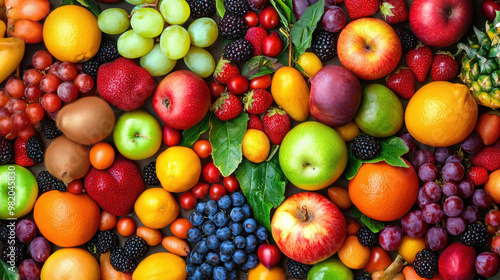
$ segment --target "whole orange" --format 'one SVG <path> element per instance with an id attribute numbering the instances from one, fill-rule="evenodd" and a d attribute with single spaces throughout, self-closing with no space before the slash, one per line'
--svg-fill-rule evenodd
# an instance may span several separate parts
<path id="1" fill-rule="evenodd" d="M 494 202 L 498 204 L 499 202 L 500 204 L 500 170 L 496 170 L 490 174 L 488 180 L 485 185 L 485 189 L 492 197 Z"/>
<path id="2" fill-rule="evenodd" d="M 266 268 L 263 264 L 259 262 L 259 263 L 256 267 L 249 270 L 248 275 L 248 280 L 285 280 L 286 276 L 283 270 L 280 266 L 276 266 L 270 269 Z"/>
<path id="3" fill-rule="evenodd" d="M 397 167 L 390 165 L 385 162 L 371 163 L 364 163 L 359 170 L 357 174 L 349 183 L 349 195 L 353 204 L 365 215 L 373 219 L 381 221 L 392 221 L 403 217 L 412 207 L 417 199 L 419 184 L 417 174 L 409 162 L 405 160 L 406 164 L 410 167 Z"/>
<path id="4" fill-rule="evenodd" d="M 35 203 L 33 215 L 36 224 L 43 236 L 56 245 L 62 247 L 72 247 L 79 246 L 89 241 L 94 235 L 98 229 L 100 218 L 100 209 L 96 202 L 90 198 L 86 193 L 75 194 L 53 190 L 41 195 Z"/>
<path id="5" fill-rule="evenodd" d="M 40 278 L 42 280 L 63 280 L 67 279 L 76 280 L 100 280 L 100 268 L 96 259 L 86 250 L 79 248 L 63 248 L 51 254 L 43 266 L 41 271 Z"/>
<path id="6" fill-rule="evenodd" d="M 369 261 L 370 257 L 370 248 L 362 246 L 358 240 L 357 236 L 351 235 L 352 236 L 347 236 L 343 243 L 341 248 L 337 251 L 339 258 L 344 265 L 352 269 L 361 269 L 367 265 Z"/>

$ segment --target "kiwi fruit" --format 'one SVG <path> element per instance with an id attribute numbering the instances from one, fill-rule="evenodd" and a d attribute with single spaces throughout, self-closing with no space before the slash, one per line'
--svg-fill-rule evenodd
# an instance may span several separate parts
<path id="1" fill-rule="evenodd" d="M 91 145 L 104 139 L 112 132 L 115 122 L 115 116 L 113 111 L 109 104 L 101 98 L 93 96 L 89 96 L 76 100 L 76 101 L 65 106 L 57 113 L 56 120 L 57 127 L 64 133 L 64 135 L 73 141 L 85 145 Z"/>
<path id="2" fill-rule="evenodd" d="M 67 184 L 76 179 L 79 179 L 85 176 L 88 172 L 91 166 L 89 158 L 89 154 L 90 148 L 75 142 L 69 139 L 66 136 L 62 135 L 52 141 L 46 150 L 45 155 L 45 165 L 48 171 L 54 176 Z"/>

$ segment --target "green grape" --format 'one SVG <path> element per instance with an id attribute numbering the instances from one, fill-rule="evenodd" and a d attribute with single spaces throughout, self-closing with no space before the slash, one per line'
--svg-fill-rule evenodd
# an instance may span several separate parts
<path id="1" fill-rule="evenodd" d="M 186 0 L 162 0 L 159 9 L 163 17 L 166 22 L 172 25 L 181 25 L 186 22 L 190 15 L 190 8 Z"/>
<path id="2" fill-rule="evenodd" d="M 188 28 L 188 33 L 189 33 L 192 45 L 203 48 L 211 45 L 217 40 L 218 34 L 218 27 L 216 23 L 213 19 L 207 17 L 203 17 L 193 21 Z"/>
<path id="3" fill-rule="evenodd" d="M 153 47 L 155 41 L 151 38 L 144 38 L 140 36 L 132 30 L 128 30 L 122 34 L 119 38 L 117 42 L 117 46 L 119 54 L 126 58 L 133 59 L 138 58 L 148 53 Z"/>
<path id="4" fill-rule="evenodd" d="M 132 16 L 131 21 L 131 25 L 134 31 L 140 36 L 146 38 L 152 38 L 160 35 L 163 30 L 164 21 L 161 15 L 157 10 L 150 8 L 143 8 L 137 10 Z"/>
<path id="5" fill-rule="evenodd" d="M 162 52 L 159 44 L 155 44 L 153 48 L 149 53 L 145 55 L 140 58 L 140 63 L 141 67 L 145 68 L 152 76 L 162 76 L 167 74 L 174 68 L 176 64 L 176 60 L 172 60 L 165 56 Z"/>
<path id="6" fill-rule="evenodd" d="M 184 57 L 184 61 L 186 65 L 191 71 L 195 73 L 202 78 L 206 78 L 210 76 L 214 72 L 215 68 L 215 62 L 213 57 L 207 50 L 200 48 L 192 46 Z"/>
<path id="7" fill-rule="evenodd" d="M 160 43 L 161 51 L 169 58 L 175 60 L 180 59 L 185 56 L 188 51 L 189 51 L 190 41 L 189 33 L 183 27 L 176 25 L 172 25 L 164 29 L 160 37 Z"/>
<path id="8" fill-rule="evenodd" d="M 124 32 L 129 28 L 130 24 L 128 17 L 128 13 L 124 9 L 118 8 L 110 8 L 101 12 L 101 13 L 98 17 L 98 25 L 101 31 L 107 34 L 111 34 L 113 35 L 120 34 Z"/>
<path id="9" fill-rule="evenodd" d="M 127 2 L 133 5 L 140 5 L 145 3 L 145 0 L 124 0 Z"/>

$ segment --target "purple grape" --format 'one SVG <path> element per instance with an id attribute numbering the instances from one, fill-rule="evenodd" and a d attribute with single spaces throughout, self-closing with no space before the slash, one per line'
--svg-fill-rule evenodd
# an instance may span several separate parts
<path id="1" fill-rule="evenodd" d="M 47 240 L 47 239 L 42 236 L 40 236 L 33 239 L 33 240 L 30 244 L 30 253 L 33 259 L 38 262 L 45 262 L 50 255 L 51 251 L 51 245 Z"/>
<path id="2" fill-rule="evenodd" d="M 481 218 L 481 216 L 480 209 L 476 206 L 467 206 L 463 211 L 461 215 L 461 216 L 465 221 L 468 225 L 469 224 L 473 223 Z"/>
<path id="3" fill-rule="evenodd" d="M 422 213 L 421 213 L 423 221 L 429 224 L 436 224 L 440 222 L 444 216 L 444 213 L 441 206 L 437 203 L 429 203 L 422 208 Z"/>
<path id="4" fill-rule="evenodd" d="M 487 209 L 493 204 L 493 200 L 491 196 L 488 192 L 483 189 L 479 189 L 475 190 L 472 196 L 472 202 L 473 204 L 481 209 Z"/>
<path id="5" fill-rule="evenodd" d="M 500 226 L 500 211 L 498 210 L 490 210 L 486 215 L 485 220 L 487 224 L 491 226 L 496 227 Z"/>
<path id="6" fill-rule="evenodd" d="M 325 8 L 323 15 L 321 19 L 321 23 L 324 29 L 330 32 L 334 33 L 338 32 L 343 29 L 346 23 L 346 14 L 343 9 L 339 7 L 334 5 L 335 6 L 329 6 Z"/>
<path id="7" fill-rule="evenodd" d="M 443 185 L 442 190 L 443 194 L 448 197 L 453 196 L 458 194 L 458 187 L 455 183 L 449 182 L 448 182 Z"/>
<path id="8" fill-rule="evenodd" d="M 457 195 L 462 198 L 468 198 L 472 196 L 474 192 L 475 187 L 473 183 L 470 179 L 465 179 L 463 180 L 457 184 L 458 189 L 458 193 Z"/>
<path id="9" fill-rule="evenodd" d="M 452 162 L 460 163 L 461 165 L 462 159 L 457 155 L 452 155 L 450 156 L 446 159 L 445 164 Z"/>
<path id="10" fill-rule="evenodd" d="M 445 224 L 445 228 L 448 233 L 455 236 L 460 234 L 463 233 L 466 227 L 466 223 L 462 217 L 450 217 L 446 219 Z"/>
<path id="11" fill-rule="evenodd" d="M 461 144 L 462 149 L 467 153 L 474 154 L 480 151 L 483 145 L 483 143 L 482 139 L 479 134 L 475 131 L 473 131 Z"/>
<path id="12" fill-rule="evenodd" d="M 422 182 L 431 182 L 435 180 L 437 178 L 438 174 L 438 170 L 434 164 L 430 163 L 426 163 L 422 165 L 421 165 L 418 170 L 418 176 Z"/>
<path id="13" fill-rule="evenodd" d="M 426 196 L 431 202 L 435 202 L 439 201 L 442 197 L 442 190 L 439 186 L 439 185 L 434 182 L 428 182 L 424 184 L 421 189 Z"/>
<path id="14" fill-rule="evenodd" d="M 447 163 L 442 167 L 442 171 L 443 179 L 447 182 L 458 182 L 463 178 L 465 171 L 465 170 L 462 164 L 454 162 L 449 162 L 451 163 Z"/>
<path id="15" fill-rule="evenodd" d="M 400 137 L 405 143 L 409 149 L 409 150 L 404 156 L 410 155 L 414 153 L 417 147 L 415 140 L 411 135 L 410 133 L 406 132 L 407 133 L 403 133 Z"/>
<path id="16" fill-rule="evenodd" d="M 37 229 L 36 225 L 34 221 L 26 218 L 19 221 L 16 226 L 16 234 L 19 240 L 24 243 L 27 244 L 29 243 L 36 237 L 37 233 Z"/>
<path id="17" fill-rule="evenodd" d="M 267 0 L 248 0 L 248 2 L 250 6 L 251 9 L 255 10 L 259 10 L 266 6 L 267 2 Z"/>
<path id="18" fill-rule="evenodd" d="M 424 150 L 417 150 L 413 156 L 412 160 L 412 164 L 415 169 L 416 169 L 420 168 L 420 166 L 426 163 L 430 163 L 435 164 L 435 160 L 434 156 L 430 151 Z"/>
<path id="19" fill-rule="evenodd" d="M 432 202 L 430 198 L 425 194 L 423 188 L 420 188 L 418 193 L 417 202 L 420 208 L 422 208 L 427 204 Z"/>
<path id="20" fill-rule="evenodd" d="M 41 269 L 39 265 L 32 259 L 25 259 L 19 264 L 18 269 L 19 275 L 21 279 L 28 280 L 36 280 L 40 279 L 40 275 Z"/>
<path id="21" fill-rule="evenodd" d="M 476 257 L 475 264 L 475 268 L 478 274 L 484 277 L 492 277 L 496 275 L 499 270 L 500 266 L 500 257 L 497 255 L 491 252 L 482 252 Z"/>
<path id="22" fill-rule="evenodd" d="M 385 251 L 393 251 L 398 249 L 401 245 L 402 241 L 403 233 L 402 229 L 398 226 L 394 225 L 387 225 L 379 234 L 379 243 L 381 246 Z"/>
<path id="23" fill-rule="evenodd" d="M 448 242 L 448 235 L 445 229 L 438 227 L 431 227 L 427 232 L 425 236 L 425 242 L 426 244 L 431 250 L 438 251 L 446 247 L 446 246 Z"/>
<path id="24" fill-rule="evenodd" d="M 435 150 L 434 154 L 436 162 L 441 163 L 439 164 L 444 164 L 447 158 L 452 155 L 452 151 L 450 148 L 446 147 L 439 147 Z"/>
<path id="25" fill-rule="evenodd" d="M 446 198 L 443 204 L 443 212 L 449 217 L 455 217 L 459 216 L 462 212 L 464 208 L 464 205 L 462 200 L 457 196 L 453 196 Z"/>
<path id="26" fill-rule="evenodd" d="M 410 212 L 403 217 L 401 221 L 402 228 L 404 233 L 414 238 L 418 238 L 424 236 L 424 235 L 428 228 L 428 224 L 423 221 L 422 216 L 422 211 L 420 210 L 415 210 Z"/>

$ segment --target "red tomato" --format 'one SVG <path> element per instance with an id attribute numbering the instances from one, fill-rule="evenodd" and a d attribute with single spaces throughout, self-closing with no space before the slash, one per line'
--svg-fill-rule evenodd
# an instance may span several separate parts
<path id="1" fill-rule="evenodd" d="M 205 198 L 209 191 L 210 186 L 207 183 L 203 182 L 198 182 L 191 190 L 195 198 L 200 199 L 201 199 Z"/>
<path id="2" fill-rule="evenodd" d="M 202 172 L 204 180 L 209 183 L 215 183 L 219 182 L 222 178 L 222 175 L 218 168 L 215 166 L 213 162 L 208 162 L 208 163 L 204 165 Z"/>
<path id="3" fill-rule="evenodd" d="M 68 192 L 75 194 L 80 194 L 84 188 L 83 183 L 81 180 L 74 180 L 68 184 L 67 188 Z"/>
<path id="4" fill-rule="evenodd" d="M 239 181 L 237 180 L 235 176 L 231 175 L 227 177 L 224 177 L 223 180 L 223 185 L 226 189 L 226 190 L 230 192 L 234 192 L 238 190 L 240 187 Z"/>
<path id="5" fill-rule="evenodd" d="M 385 270 L 392 262 L 388 254 L 385 250 L 380 247 L 375 247 L 371 249 L 370 258 L 368 263 L 364 268 L 367 272 L 372 273 L 376 271 Z"/>
<path id="6" fill-rule="evenodd" d="M 163 140 L 164 144 L 171 147 L 171 146 L 175 146 L 179 144 L 181 140 L 181 135 L 180 131 L 170 127 L 166 125 L 164 125 L 163 130 Z"/>
<path id="7" fill-rule="evenodd" d="M 117 221 L 116 227 L 119 234 L 125 237 L 132 235 L 135 231 L 136 230 L 136 226 L 135 222 L 132 218 L 128 217 L 124 217 Z"/>
<path id="8" fill-rule="evenodd" d="M 262 42 L 262 51 L 264 55 L 271 57 L 275 57 L 279 55 L 281 53 L 282 49 L 282 43 L 277 33 L 273 32 L 274 33 L 264 38 Z"/>
<path id="9" fill-rule="evenodd" d="M 225 89 L 224 85 L 218 83 L 214 81 L 212 81 L 209 86 L 210 91 L 212 99 L 215 100 L 219 98 L 222 93 L 223 91 L 224 93 Z"/>
<path id="10" fill-rule="evenodd" d="M 182 239 L 186 239 L 187 237 L 187 231 L 194 226 L 190 223 L 190 221 L 184 218 L 176 218 L 178 219 L 174 220 L 170 226 L 170 230 L 174 236 L 175 236 Z"/>
<path id="11" fill-rule="evenodd" d="M 227 194 L 226 190 L 223 185 L 217 184 L 213 184 L 210 188 L 210 196 L 213 200 L 217 201 L 223 196 Z"/>
<path id="12" fill-rule="evenodd" d="M 228 82 L 227 87 L 230 93 L 232 93 L 236 95 L 242 94 L 247 92 L 249 88 L 249 82 L 247 78 L 241 75 L 238 75 L 231 77 L 229 81 Z"/>
<path id="13" fill-rule="evenodd" d="M 179 199 L 179 203 L 182 208 L 186 210 L 190 210 L 196 207 L 197 201 L 196 197 L 195 197 L 191 191 L 192 190 L 190 190 L 181 194 L 180 198 Z"/>
<path id="14" fill-rule="evenodd" d="M 270 6 L 267 6 L 260 12 L 259 17 L 259 21 L 262 26 L 266 29 L 272 29 L 276 27 L 278 25 L 279 21 L 279 16 L 277 12 L 274 7 Z"/>
<path id="15" fill-rule="evenodd" d="M 256 89 L 266 89 L 269 87 L 270 87 L 272 80 L 270 75 L 268 74 L 261 76 L 255 78 L 251 80 L 250 84 L 250 88 L 251 90 Z"/>
<path id="16" fill-rule="evenodd" d="M 258 13 L 252 12 L 254 11 L 249 11 L 244 17 L 244 18 L 246 21 L 248 26 L 251 27 L 255 27 L 257 26 L 259 22 L 259 18 L 257 14 Z"/>
<path id="17" fill-rule="evenodd" d="M 207 140 L 202 139 L 197 141 L 196 141 L 193 147 L 193 149 L 197 154 L 200 158 L 206 158 L 210 155 L 212 151 L 212 147 L 209 141 Z"/>

